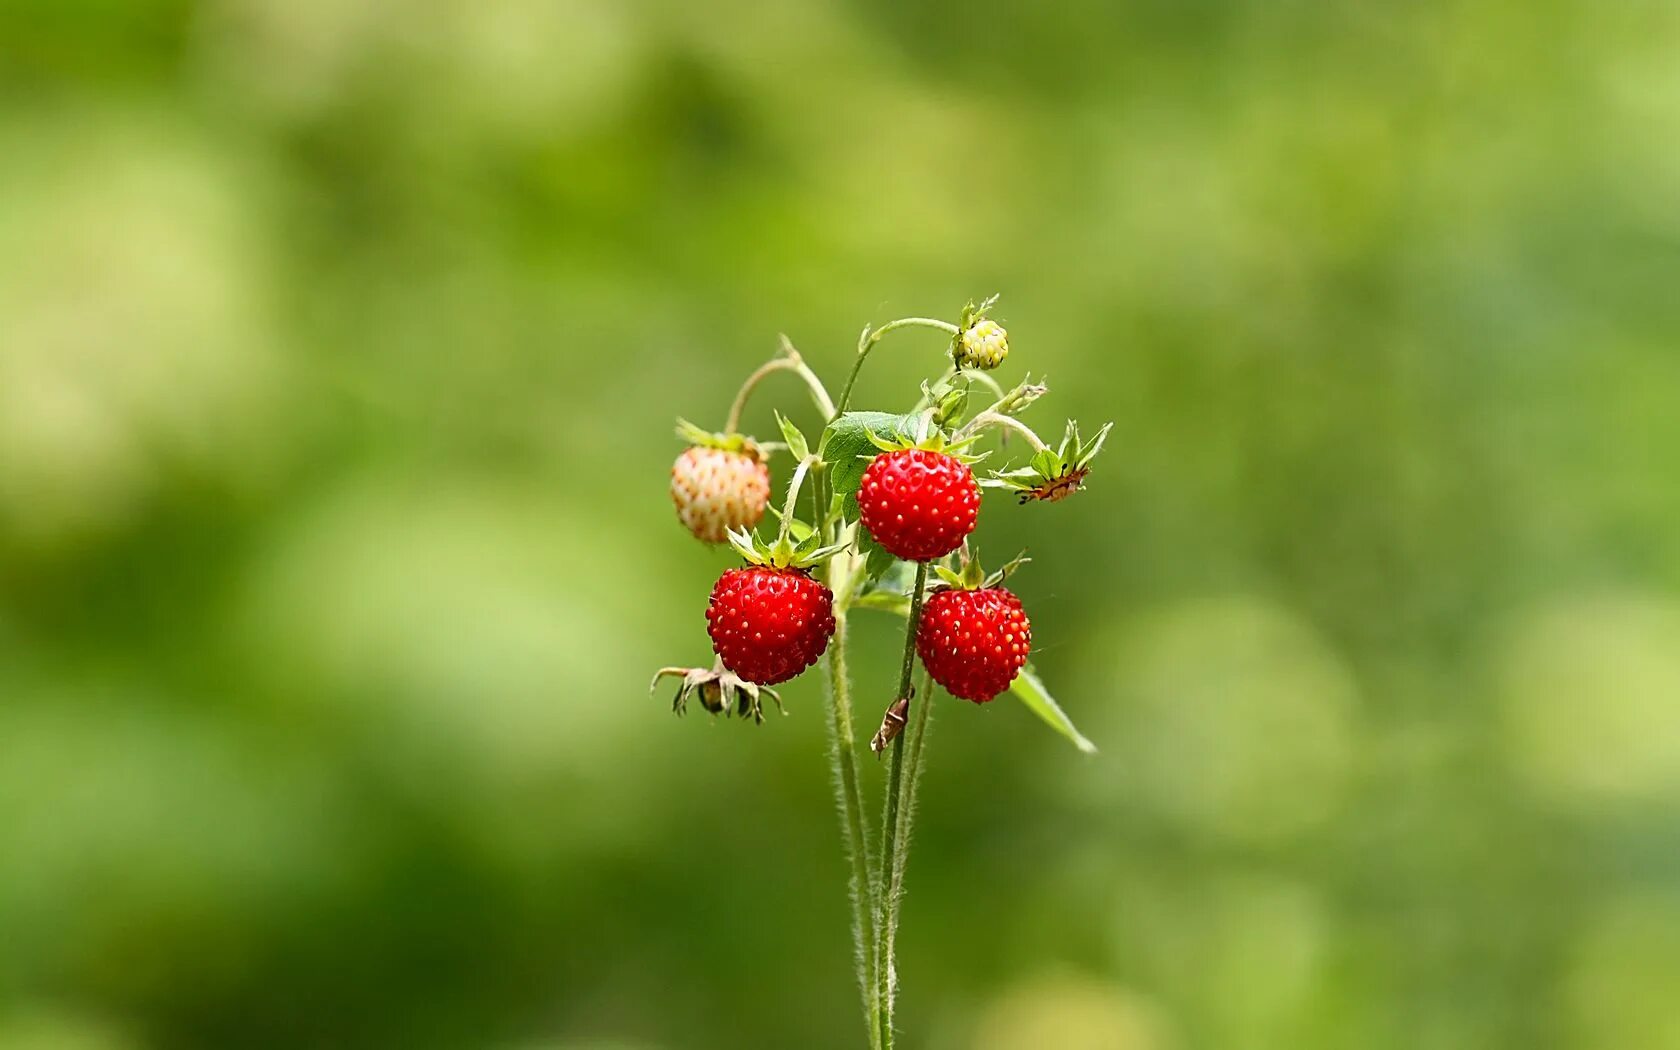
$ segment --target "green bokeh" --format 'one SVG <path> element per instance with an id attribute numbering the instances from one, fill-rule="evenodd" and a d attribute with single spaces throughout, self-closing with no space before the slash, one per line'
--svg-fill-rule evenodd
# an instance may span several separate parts
<path id="1" fill-rule="evenodd" d="M 662 1050 L 861 1046 L 817 681 L 788 687 L 789 716 L 760 727 L 671 717 L 645 681 L 661 664 L 705 662 L 704 593 L 729 556 L 699 548 L 673 524 L 665 489 L 676 415 L 717 427 L 739 380 L 787 334 L 836 386 L 859 327 L 1000 291 L 1013 352 L 1002 375 L 1047 374 L 1053 391 L 1029 418 L 1117 422 L 1088 492 L 1054 507 L 987 501 L 985 549 L 1034 553 L 1020 580 L 1045 680 L 1103 753 L 1084 759 L 1013 703 L 937 706 L 901 943 L 905 1045 L 940 1050 L 1673 1050 L 1680 1047 L 1680 483 L 1680 9 L 1646 2 L 934 4 L 640 0 L 169 0 L 18 0 L 0 7 L 0 1050 L 353 1047 Z M 859 387 L 862 404 L 897 409 L 939 363 L 937 337 L 912 332 L 881 349 Z M 861 720 L 870 722 L 894 684 L 895 623 L 860 611 L 853 625 Z M 766 435 L 777 403 L 814 431 L 810 404 L 785 377 L 755 399 L 747 423 Z"/>

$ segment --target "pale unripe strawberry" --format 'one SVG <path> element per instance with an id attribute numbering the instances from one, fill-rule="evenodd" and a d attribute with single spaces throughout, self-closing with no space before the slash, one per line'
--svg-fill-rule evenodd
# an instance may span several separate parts
<path id="1" fill-rule="evenodd" d="M 729 529 L 753 529 L 763 517 L 770 495 L 769 470 L 755 449 L 733 450 L 697 445 L 685 449 L 672 466 L 670 492 L 679 520 L 697 538 L 708 543 L 724 543 Z"/>
<path id="2" fill-rule="evenodd" d="M 996 369 L 1008 355 L 1007 333 L 1002 326 L 991 320 L 979 320 L 964 330 L 958 338 L 954 354 L 955 363 L 962 368 L 986 370 Z"/>

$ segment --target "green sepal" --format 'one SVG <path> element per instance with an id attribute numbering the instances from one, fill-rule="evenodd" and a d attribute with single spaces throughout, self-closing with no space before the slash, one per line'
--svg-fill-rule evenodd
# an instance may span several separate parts
<path id="1" fill-rule="evenodd" d="M 1071 423 L 1074 430 L 1075 446 L 1074 463 L 1076 467 L 1086 467 L 1101 450 L 1114 424 L 1110 422 L 1103 426 L 1096 437 L 1086 445 L 1079 445 L 1077 438 L 1077 423 Z"/>
<path id="2" fill-rule="evenodd" d="M 1031 561 L 1024 550 L 1014 558 L 999 569 L 983 578 L 981 586 L 987 588 L 999 586 L 1023 565 Z"/>
<path id="3" fill-rule="evenodd" d="M 726 530 L 727 541 L 748 562 L 761 565 L 769 564 L 770 554 L 769 549 L 755 531 L 739 530 Z"/>
<path id="4" fill-rule="evenodd" d="M 931 407 L 934 423 L 943 427 L 954 427 L 960 422 L 968 407 L 969 389 L 966 382 L 960 386 L 949 380 L 942 380 L 931 387 L 925 380 L 922 385 L 924 399 Z"/>
<path id="5" fill-rule="evenodd" d="M 994 293 L 977 304 L 972 301 L 967 302 L 959 314 L 959 320 L 957 326 L 960 331 L 966 331 L 981 320 L 985 320 L 1000 298 L 1000 294 Z"/>
<path id="6" fill-rule="evenodd" d="M 797 462 L 805 460 L 809 455 L 809 446 L 803 433 L 790 421 L 776 410 L 775 417 L 793 458 Z"/>
<path id="7" fill-rule="evenodd" d="M 1060 486 L 1062 491 L 1054 496 L 1060 498 L 1080 487 L 1092 461 L 1101 450 L 1114 424 L 1107 423 L 1090 442 L 1081 440 L 1077 422 L 1070 420 L 1058 448 L 1037 450 L 1026 466 L 1002 472 L 992 472 L 988 478 L 979 482 L 984 487 L 1010 489 L 1024 493 L 1023 502 L 1036 498 L 1045 498 L 1045 491 Z"/>
<path id="8" fill-rule="evenodd" d="M 732 547 L 750 564 L 779 568 L 809 569 L 846 549 L 847 544 L 822 545 L 820 534 L 796 518 L 790 526 L 790 533 L 804 533 L 803 539 L 779 538 L 774 543 L 766 543 L 755 531 L 729 530 L 726 534 Z"/>
<path id="9" fill-rule="evenodd" d="M 998 402 L 991 410 L 1004 415 L 1018 415 L 1047 393 L 1049 389 L 1043 378 L 1035 384 L 1028 376 L 1023 378 L 1022 382 L 1000 397 Z"/>
<path id="10" fill-rule="evenodd" d="M 967 465 L 973 465 L 986 459 L 989 454 L 973 455 L 962 451 L 978 441 L 978 435 L 955 440 L 941 427 L 934 423 L 935 409 L 929 408 L 910 416 L 900 417 L 901 421 L 910 425 L 902 426 L 889 433 L 870 432 L 869 440 L 879 452 L 886 453 L 914 449 L 932 451 L 947 455 Z"/>
<path id="11" fill-rule="evenodd" d="M 952 569 L 943 565 L 935 565 L 934 570 L 944 586 L 954 589 L 975 590 L 999 586 L 1023 565 L 1031 560 L 1023 551 L 997 571 L 987 574 L 977 552 L 966 547 L 962 551 L 960 569 Z"/>
<path id="12" fill-rule="evenodd" d="M 698 446 L 732 452 L 743 452 L 763 461 L 766 457 L 764 451 L 756 440 L 749 436 L 740 433 L 728 434 L 707 431 L 689 421 L 679 418 L 675 430 L 677 436 L 691 446 Z"/>

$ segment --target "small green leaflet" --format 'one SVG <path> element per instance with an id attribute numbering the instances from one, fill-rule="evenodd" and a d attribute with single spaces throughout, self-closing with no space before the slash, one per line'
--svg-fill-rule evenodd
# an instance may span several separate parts
<path id="1" fill-rule="evenodd" d="M 915 417 L 882 412 L 848 412 L 831 422 L 824 433 L 819 446 L 819 455 L 829 466 L 833 493 L 844 499 L 843 514 L 854 521 L 858 516 L 856 494 L 869 461 L 879 453 L 873 437 L 889 440 L 915 423 Z"/>
<path id="2" fill-rule="evenodd" d="M 856 536 L 856 545 L 858 552 L 866 558 L 866 580 L 873 581 L 880 579 L 895 563 L 895 557 L 879 544 L 871 533 L 859 523 Z"/>
<path id="3" fill-rule="evenodd" d="M 1011 685 L 1011 690 L 1024 705 L 1053 729 L 1067 738 L 1083 753 L 1096 754 L 1097 747 L 1076 728 L 1038 678 L 1033 668 L 1029 665 L 1018 674 Z"/>
<path id="4" fill-rule="evenodd" d="M 908 616 L 909 599 L 907 595 L 886 590 L 870 590 L 853 599 L 852 604 L 854 608 L 874 609 L 891 613 L 901 616 Z"/>
<path id="5" fill-rule="evenodd" d="M 915 573 L 910 563 L 892 560 L 887 554 L 887 563 L 880 577 L 871 576 L 853 601 L 854 606 L 881 610 L 908 617 L 910 600 L 909 595 L 914 583 Z"/>

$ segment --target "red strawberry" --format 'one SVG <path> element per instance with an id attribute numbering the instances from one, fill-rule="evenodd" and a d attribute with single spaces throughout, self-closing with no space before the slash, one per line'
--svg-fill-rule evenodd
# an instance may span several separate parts
<path id="1" fill-rule="evenodd" d="M 1031 625 L 1018 598 L 1006 588 L 994 586 L 976 590 L 951 589 L 935 591 L 926 601 L 917 633 L 917 650 L 925 667 L 939 684 L 954 696 L 983 704 L 1007 689 L 1028 658 L 1031 642 Z"/>
<path id="2" fill-rule="evenodd" d="M 975 527 L 980 499 L 980 491 L 969 466 L 950 453 L 923 448 L 908 448 L 878 454 L 864 472 L 857 495 L 863 523 L 879 544 L 895 557 L 912 561 L 927 561 L 944 556 L 957 548 Z"/>
<path id="3" fill-rule="evenodd" d="M 721 662 L 741 679 L 760 685 L 774 685 L 797 676 L 821 657 L 835 628 L 830 590 L 802 569 L 756 565 L 726 571 L 714 586 L 707 611 L 708 631 Z"/>
<path id="4" fill-rule="evenodd" d="M 752 529 L 763 518 L 770 494 L 768 468 L 754 445 L 737 450 L 695 444 L 683 452 L 672 466 L 670 493 L 680 521 L 697 538 L 708 543 L 723 543 L 729 529 Z"/>

